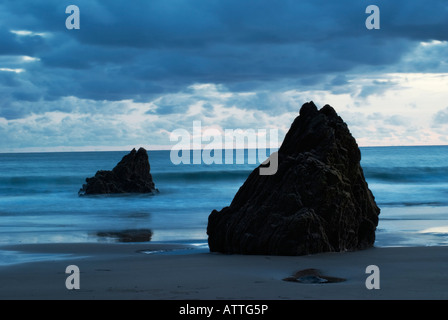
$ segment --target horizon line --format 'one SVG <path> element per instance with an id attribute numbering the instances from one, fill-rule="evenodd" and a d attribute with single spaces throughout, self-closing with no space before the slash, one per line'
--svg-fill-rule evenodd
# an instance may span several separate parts
<path id="1" fill-rule="evenodd" d="M 10 154 L 33 153 L 70 153 L 93 152 L 128 152 L 134 148 L 138 150 L 138 148 L 142 147 L 149 151 L 170 151 L 174 149 L 171 145 L 169 148 L 151 147 L 139 146 L 141 147 L 104 147 L 104 149 L 100 149 L 103 147 L 93 147 L 82 150 L 76 150 L 76 148 L 64 150 L 64 146 L 62 149 L 56 150 L 56 148 L 43 148 L 40 150 L 33 148 L 27 148 L 5 151 L 0 150 L 0 154 Z M 427 145 L 375 145 L 357 146 L 360 148 L 377 148 L 400 147 L 441 147 L 448 146 L 448 144 L 429 144 Z M 220 150 L 224 151 L 229 150 L 257 150 L 278 149 L 281 147 L 267 148 L 199 148 L 193 148 L 177 149 L 180 150 L 186 151 L 207 150 Z"/>

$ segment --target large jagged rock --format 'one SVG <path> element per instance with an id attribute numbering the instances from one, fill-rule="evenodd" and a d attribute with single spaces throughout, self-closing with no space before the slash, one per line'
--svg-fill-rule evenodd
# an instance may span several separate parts
<path id="1" fill-rule="evenodd" d="M 147 152 L 144 148 L 140 148 L 137 152 L 134 148 L 129 154 L 124 156 L 120 162 L 115 167 L 112 171 L 101 170 L 96 173 L 94 177 L 86 179 L 86 182 L 79 191 L 79 195 L 109 194 L 120 193 L 151 193 L 159 191 L 155 187 L 150 171 L 150 166 Z"/>
<path id="2" fill-rule="evenodd" d="M 259 175 L 259 167 L 253 171 L 239 190 L 230 205 L 219 212 L 215 210 L 209 215 L 207 231 L 209 247 L 212 252 L 251 254 L 286 255 L 300 255 L 332 251 L 348 251 L 362 249 L 373 246 L 375 239 L 375 232 L 380 211 L 367 184 L 360 164 L 361 156 L 358 146 L 347 126 L 331 106 L 327 105 L 319 110 L 312 101 L 302 106 L 299 116 L 295 119 L 278 152 L 278 171 L 273 175 Z"/>

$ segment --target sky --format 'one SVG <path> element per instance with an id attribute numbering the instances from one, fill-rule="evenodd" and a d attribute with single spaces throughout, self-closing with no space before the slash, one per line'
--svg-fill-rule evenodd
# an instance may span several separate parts
<path id="1" fill-rule="evenodd" d="M 279 144 L 303 104 L 311 100 L 319 107 L 330 104 L 344 120 L 360 146 L 433 145 L 448 145 L 448 2 L 444 0 L 340 0 L 131 0 L 68 0 L 3 0 L 0 5 L 0 152 L 115 150 L 143 146 L 149 149 L 168 149 L 177 143 L 169 139 L 175 129 L 193 131 L 193 121 L 200 121 L 203 130 L 214 129 L 223 132 L 227 129 L 278 130 Z M 380 29 L 366 29 L 366 7 L 376 5 L 380 11 Z M 70 15 L 65 12 L 69 4 L 79 7 L 80 29 L 66 29 L 66 20 Z"/>

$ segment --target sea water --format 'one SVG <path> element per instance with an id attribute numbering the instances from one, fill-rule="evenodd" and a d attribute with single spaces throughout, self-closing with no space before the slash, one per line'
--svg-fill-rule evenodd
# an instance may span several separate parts
<path id="1" fill-rule="evenodd" d="M 88 196 L 79 197 L 78 192 L 87 177 L 91 177 L 99 170 L 110 170 L 130 151 L 116 152 L 21 153 L 11 154 L 0 154 L 0 244 L 75 242 L 103 242 L 134 241 L 128 238 L 122 239 L 116 234 L 145 232 L 150 235 L 147 239 L 153 242 L 170 242 L 206 245 L 207 241 L 206 229 L 208 216 L 215 209 L 219 210 L 229 205 L 235 194 L 251 172 L 258 164 L 215 164 L 186 164 L 174 165 L 170 159 L 170 151 L 148 151 L 152 176 L 159 193 L 154 195 L 139 194 Z M 448 146 L 426 146 L 422 147 L 373 147 L 361 148 L 363 170 L 369 185 L 381 210 L 375 245 L 379 247 L 448 245 Z"/>

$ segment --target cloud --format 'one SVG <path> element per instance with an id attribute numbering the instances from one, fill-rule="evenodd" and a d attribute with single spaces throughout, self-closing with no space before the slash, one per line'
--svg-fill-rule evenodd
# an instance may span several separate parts
<path id="1" fill-rule="evenodd" d="M 387 91 L 395 89 L 399 85 L 398 82 L 390 80 L 380 80 L 374 79 L 376 80 L 372 80 L 369 84 L 362 86 L 361 90 L 357 94 L 356 96 L 360 98 L 366 98 L 371 95 L 380 95 Z"/>
<path id="2" fill-rule="evenodd" d="M 433 116 L 433 123 L 435 127 L 439 127 L 443 125 L 447 125 L 448 123 L 448 107 L 446 107 L 446 108 L 439 111 Z"/>
<path id="3" fill-rule="evenodd" d="M 124 145 L 140 135 L 147 137 L 140 121 L 133 127 L 129 121 L 137 116 L 156 132 L 187 125 L 186 121 L 196 118 L 226 126 L 272 125 L 283 126 L 280 121 L 288 123 L 304 101 L 315 100 L 322 103 L 341 104 L 348 109 L 355 107 L 367 114 L 374 114 L 373 104 L 382 106 L 385 97 L 399 103 L 392 95 L 401 96 L 406 105 L 415 104 L 417 111 L 423 106 L 402 97 L 401 92 L 409 92 L 405 78 L 391 75 L 397 73 L 448 73 L 447 51 L 448 9 L 445 0 L 433 0 L 430 7 L 425 1 L 376 1 L 381 10 L 381 30 L 368 31 L 365 27 L 365 4 L 361 1 L 276 1 L 266 0 L 250 1 L 170 0 L 136 0 L 131 3 L 120 0 L 76 0 L 81 14 L 81 30 L 65 29 L 65 3 L 58 0 L 36 1 L 20 1 L 4 0 L 0 5 L 0 118 L 9 124 L 5 134 L 12 136 L 12 127 L 21 132 L 20 145 L 37 143 L 31 136 L 48 137 L 48 142 L 60 145 L 82 144 L 83 135 L 69 134 L 76 124 L 85 132 L 85 143 L 108 145 L 107 133 L 115 138 L 111 140 Z M 42 116 L 46 119 L 61 113 L 66 115 L 66 122 L 44 121 L 39 125 L 55 127 L 38 130 L 32 117 Z M 381 121 L 392 132 L 404 124 L 392 117 L 398 113 L 394 110 L 384 115 Z M 159 135 L 154 141 L 165 143 L 166 136 Z M 418 92 L 426 94 L 426 84 Z M 122 130 L 115 129 L 113 125 L 122 126 Z"/>
<path id="4" fill-rule="evenodd" d="M 0 55 L 19 55 L 32 56 L 36 53 L 45 48 L 45 40 L 42 36 L 36 35 L 32 35 L 23 37 L 13 32 L 5 25 L 0 25 Z"/>
<path id="5" fill-rule="evenodd" d="M 63 22 L 66 16 L 63 5 L 58 1 L 47 1 L 43 3 L 6 1 L 1 8 L 17 19 L 8 18 L 9 30 L 4 25 L 1 30 L 3 43 L 0 47 L 8 53 L 35 56 L 41 59 L 40 68 L 32 69 L 30 78 L 45 77 L 45 82 L 35 84 L 43 87 L 50 99 L 73 95 L 97 100 L 148 99 L 156 92 L 177 91 L 194 83 L 221 83 L 235 86 L 247 86 L 247 81 L 254 85 L 260 82 L 300 78 L 304 81 L 320 74 L 347 72 L 361 66 L 385 67 L 396 62 L 414 46 L 408 39 L 416 37 L 411 29 L 400 33 L 396 22 L 392 23 L 393 30 L 373 35 L 367 31 L 363 25 L 365 17 L 363 5 L 357 2 L 350 5 L 335 4 L 327 1 L 303 2 L 281 1 L 277 3 L 264 0 L 258 1 L 256 6 L 250 2 L 243 4 L 239 1 L 212 2 L 201 0 L 177 0 L 167 5 L 165 1 L 137 1 L 131 6 L 122 1 L 79 1 L 82 20 L 81 30 L 71 31 L 65 30 Z M 446 20 L 436 18 L 433 23 L 434 28 L 418 33 L 422 39 L 428 40 L 440 33 L 435 29 L 446 26 Z M 395 9 L 400 18 L 404 9 L 386 2 L 382 6 L 386 17 Z M 10 30 L 28 30 L 28 36 L 19 36 Z M 421 14 L 419 10 L 406 10 L 411 18 Z M 36 34 L 49 34 L 53 36 L 45 38 Z M 420 8 L 424 3 L 416 2 L 415 7 Z M 402 21 L 410 29 L 408 20 Z M 270 12 L 268 21 L 265 12 Z M 438 15 L 444 17 L 442 9 Z M 384 18 L 387 27 L 389 19 Z M 143 86 L 142 81 L 149 82 Z"/>

